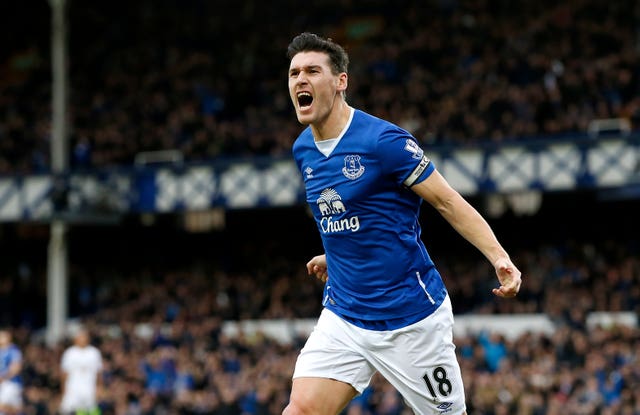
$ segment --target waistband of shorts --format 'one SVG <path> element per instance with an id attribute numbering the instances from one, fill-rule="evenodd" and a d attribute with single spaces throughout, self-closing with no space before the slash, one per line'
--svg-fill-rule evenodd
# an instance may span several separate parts
<path id="1" fill-rule="evenodd" d="M 363 329 L 377 331 L 386 331 L 399 329 L 416 323 L 424 319 L 435 312 L 443 302 L 439 302 L 432 307 L 426 309 L 419 313 L 405 317 L 383 320 L 368 320 L 360 319 L 345 315 L 338 310 L 327 305 L 326 308 L 347 322 Z"/>

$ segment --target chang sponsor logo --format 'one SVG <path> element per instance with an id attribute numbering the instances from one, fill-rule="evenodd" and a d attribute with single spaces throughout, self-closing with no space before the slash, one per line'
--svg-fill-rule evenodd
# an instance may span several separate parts
<path id="1" fill-rule="evenodd" d="M 355 232 L 360 229 L 360 224 L 358 216 L 353 216 L 349 217 L 344 215 L 347 211 L 341 197 L 334 189 L 329 188 L 322 191 L 321 195 L 317 200 L 317 204 L 321 215 L 320 224 L 323 233 L 334 233 L 348 231 Z M 334 215 L 339 215 L 344 217 L 334 217 Z"/>

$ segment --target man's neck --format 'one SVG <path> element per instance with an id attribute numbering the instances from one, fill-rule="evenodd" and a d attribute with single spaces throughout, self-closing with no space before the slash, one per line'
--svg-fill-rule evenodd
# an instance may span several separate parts
<path id="1" fill-rule="evenodd" d="M 335 105 L 333 109 L 326 119 L 320 123 L 311 125 L 311 128 L 315 141 L 322 141 L 328 139 L 337 138 L 345 127 L 350 117 L 351 109 L 347 103 L 344 100 L 340 99 Z"/>

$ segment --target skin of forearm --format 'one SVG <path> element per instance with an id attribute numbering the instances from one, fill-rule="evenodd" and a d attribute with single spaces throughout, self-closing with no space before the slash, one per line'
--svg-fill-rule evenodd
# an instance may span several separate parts
<path id="1" fill-rule="evenodd" d="M 459 194 L 453 192 L 447 200 L 442 202 L 437 208 L 439 212 L 456 231 L 474 246 L 493 264 L 500 258 L 508 258 L 508 254 L 498 241 L 494 233 L 486 221 L 473 206 L 472 206 Z"/>
<path id="2" fill-rule="evenodd" d="M 472 205 L 464 199 L 460 193 L 450 186 L 441 174 L 436 169 L 428 178 L 412 187 L 415 192 L 437 210 L 458 233 L 474 246 L 495 266 L 497 261 L 502 258 L 509 258 L 507 253 L 500 244 L 488 223 Z"/>

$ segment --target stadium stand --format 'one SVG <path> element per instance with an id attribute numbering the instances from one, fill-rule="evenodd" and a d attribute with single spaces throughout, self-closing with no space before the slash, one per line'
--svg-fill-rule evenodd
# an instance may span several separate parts
<path id="1" fill-rule="evenodd" d="M 301 30 L 319 30 L 345 43 L 353 57 L 354 84 L 349 88 L 352 104 L 399 123 L 415 134 L 427 146 L 556 137 L 566 135 L 589 137 L 589 125 L 597 119 L 624 119 L 635 132 L 640 118 L 640 69 L 637 57 L 637 3 L 628 0 L 605 4 L 597 1 L 575 0 L 559 4 L 549 1 L 528 2 L 517 7 L 507 1 L 449 1 L 408 4 L 401 8 L 385 1 L 369 1 L 366 8 L 344 1 L 327 2 L 325 7 L 302 12 L 285 0 L 266 3 L 250 2 L 242 7 L 232 2 L 111 2 L 99 5 L 74 4 L 69 7 L 71 140 L 72 167 L 130 165 L 139 151 L 180 150 L 186 160 L 206 160 L 227 155 L 288 154 L 292 138 L 298 130 L 283 83 L 284 51 L 291 36 Z M 47 9 L 5 4 L 2 77 L 0 172 L 36 172 L 48 169 L 49 82 Z M 38 30 L 24 32 L 18 26 L 36 14 Z M 16 43 L 14 33 L 25 37 Z"/>
<path id="2" fill-rule="evenodd" d="M 313 225 L 302 208 L 229 213 L 228 229 L 203 236 L 177 231 L 173 224 L 75 228 L 70 235 L 73 268 L 70 297 L 75 322 L 89 327 L 105 358 L 105 388 L 100 400 L 104 414 L 201 413 L 230 414 L 278 414 L 287 400 L 291 370 L 305 336 L 295 337 L 291 343 L 281 343 L 259 331 L 231 336 L 223 329 L 226 321 L 315 318 L 320 308 L 321 286 L 308 278 L 303 268 L 308 253 L 316 249 L 318 241 L 308 240 Z M 580 233 L 583 217 L 566 218 L 562 200 L 545 209 L 516 235 L 506 234 L 520 248 L 514 252 L 527 279 L 517 302 L 503 302 L 490 297 L 491 271 L 453 232 L 449 240 L 434 216 L 425 211 L 425 240 L 433 233 L 445 239 L 443 247 L 433 253 L 449 286 L 457 315 L 516 315 L 522 313 L 543 313 L 552 319 L 555 329 L 552 333 L 527 331 L 514 337 L 488 331 L 458 335 L 456 341 L 465 376 L 470 412 L 483 414 L 504 413 L 635 413 L 640 405 L 637 392 L 640 331 L 637 326 L 588 324 L 586 316 L 595 311 L 622 311 L 637 314 L 640 307 L 640 246 L 632 228 L 609 237 L 607 227 L 621 227 L 629 217 L 624 208 L 585 203 L 583 216 L 611 217 L 601 229 L 596 225 Z M 58 360 L 65 344 L 47 346 L 33 321 L 34 305 L 44 298 L 32 298 L 25 308 L 13 303 L 15 338 L 25 352 L 25 398 L 36 413 L 54 413 L 60 395 Z M 29 299 L 27 292 L 43 292 L 45 283 L 42 262 L 27 258 L 26 248 L 42 253 L 46 239 L 15 236 L 13 242 L 5 226 L 4 249 L 15 261 L 3 282 L 28 285 L 22 298 Z M 345 414 L 407 414 L 399 395 L 378 377 L 366 394 L 355 400 Z M 560 225 L 566 228 L 553 237 L 530 232 L 533 227 Z M 496 221 L 497 233 L 513 227 L 513 218 Z M 7 289 L 2 300 L 12 298 L 16 291 Z M 252 232 L 252 238 L 231 238 Z M 637 203 L 630 204 L 629 211 L 637 210 Z M 286 219 L 291 227 L 278 227 Z"/>

